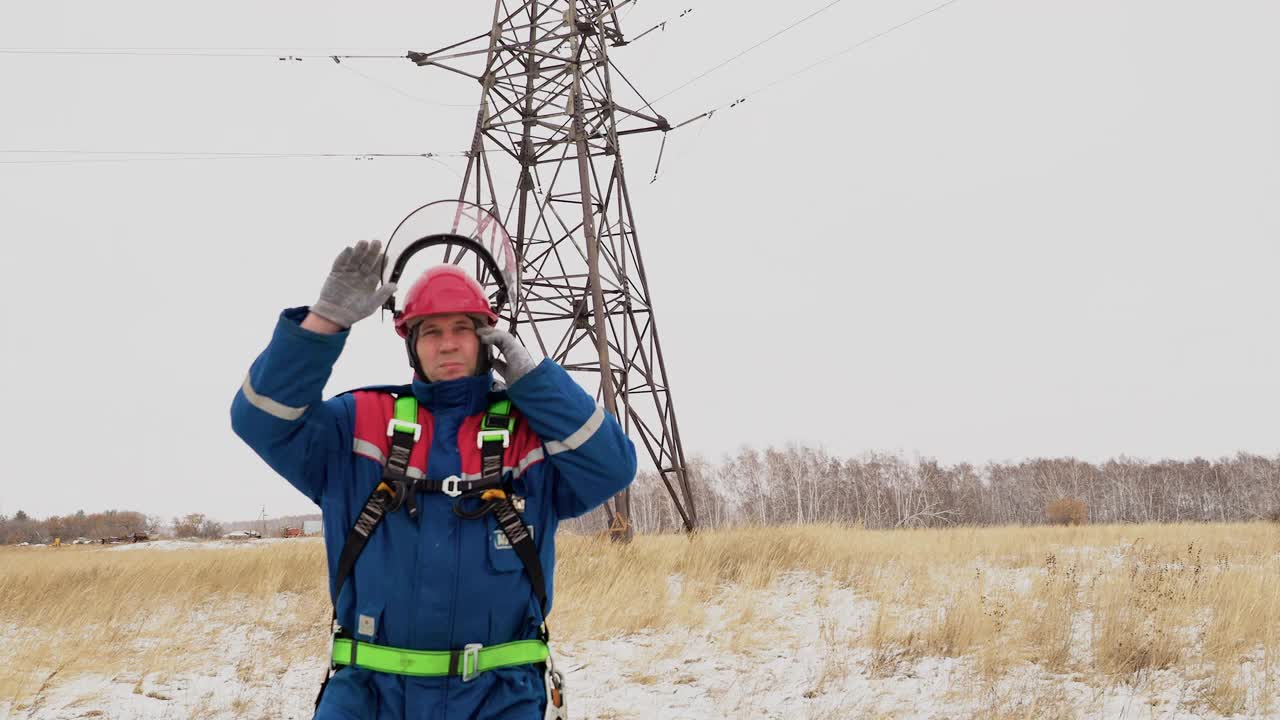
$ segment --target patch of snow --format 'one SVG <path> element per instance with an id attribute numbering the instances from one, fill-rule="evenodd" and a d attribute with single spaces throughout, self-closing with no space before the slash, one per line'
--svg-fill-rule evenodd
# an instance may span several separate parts
<path id="1" fill-rule="evenodd" d="M 24 711 L 28 718 L 44 720 L 72 720 L 97 717 L 112 720 L 176 720 L 180 718 L 206 718 L 210 720 L 233 720 L 246 717 L 269 717 L 284 720 L 306 720 L 314 715 L 314 698 L 324 671 L 324 662 L 317 662 L 312 666 L 292 666 L 262 674 L 247 682 L 236 661 L 229 659 L 219 667 L 211 667 L 208 673 L 171 676 L 161 673 L 128 676 L 84 675 L 54 687 Z M 4 711 L 12 709 L 0 704 L 0 717 L 7 717 Z"/>
<path id="2" fill-rule="evenodd" d="M 1037 699 L 1063 702 L 1082 718 L 1187 720 L 1222 717 L 1203 711 L 1196 702 L 1206 680 L 1191 680 L 1173 670 L 1146 673 L 1131 684 L 1100 689 L 1071 674 L 1052 674 L 1031 663 L 1020 664 L 993 681 L 983 680 L 974 658 L 929 658 L 878 665 L 862 639 L 879 608 L 854 588 L 812 573 L 786 572 L 774 587 L 756 593 L 728 585 L 708 604 L 701 627 L 633 633 L 607 640 L 559 641 L 553 645 L 554 660 L 566 677 L 570 718 L 770 719 L 890 717 L 899 720 L 946 720 L 968 717 L 999 706 L 1015 717 L 1035 717 Z M 78 676 L 54 684 L 41 697 L 15 705 L 0 702 L 0 717 L 66 720 L 90 717 L 154 720 L 200 717 L 221 720 L 244 717 L 311 718 L 313 699 L 326 664 L 323 656 L 290 666 L 260 650 L 274 641 L 271 632 L 259 626 L 220 622 L 217 606 L 198 611 L 191 619 L 215 644 L 207 657 L 217 660 L 200 672 Z M 1255 652 L 1243 658 L 1237 681 L 1247 686 L 1253 703 L 1264 684 L 1265 658 Z M 1073 649 L 1088 648 L 1092 616 L 1084 609 L 1073 620 Z M 287 612 L 292 597 L 281 593 L 259 609 L 268 621 Z M 669 578 L 667 593 L 679 593 L 682 578 Z M 1008 574 L 999 583 L 1020 586 L 1021 576 Z M 194 544 L 238 548 L 244 544 L 215 542 Z M 0 643 L 18 628 L 0 627 Z"/>
<path id="3" fill-rule="evenodd" d="M 263 539 L 214 540 L 162 540 L 115 545 L 107 548 L 112 551 L 158 550 L 162 551 L 185 550 L 236 550 L 271 547 L 280 543 L 293 544 L 323 542 L 323 538 L 265 538 Z"/>

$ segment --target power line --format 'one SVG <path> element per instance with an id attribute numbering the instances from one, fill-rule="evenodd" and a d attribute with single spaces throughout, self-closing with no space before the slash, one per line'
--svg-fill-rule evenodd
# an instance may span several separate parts
<path id="1" fill-rule="evenodd" d="M 648 35 L 656 30 L 664 32 L 668 23 L 685 17 L 693 12 L 694 8 L 687 8 L 678 15 L 665 19 L 652 26 L 635 37 L 628 40 L 627 44 L 633 43 Z M 623 17 L 623 21 L 629 16 L 630 12 Z M 630 10 L 634 10 L 634 4 Z"/>
<path id="2" fill-rule="evenodd" d="M 468 104 L 446 103 L 430 100 L 410 93 L 392 84 L 379 79 L 345 64 L 338 63 L 339 67 L 369 82 L 382 87 L 413 101 L 437 107 L 454 108 L 465 108 L 473 111 L 477 109 L 477 104 Z"/>
<path id="3" fill-rule="evenodd" d="M 266 159 L 276 160 L 287 159 L 306 159 L 306 156 L 270 155 L 248 155 L 233 157 L 220 157 L 212 156 L 206 157 L 192 156 L 188 157 L 178 156 L 156 157 L 111 157 L 27 160 L 0 160 L 0 165 L 50 165 L 83 164 L 126 163 L 169 161 L 214 161 L 237 160 Z"/>
<path id="4" fill-rule="evenodd" d="M 940 10 L 959 1 L 957 0 L 945 0 L 944 2 L 874 35 L 868 37 L 835 53 L 774 81 L 756 90 L 752 94 L 761 92 L 774 86 L 806 72 L 814 68 L 858 49 Z"/>
<path id="5" fill-rule="evenodd" d="M 644 107 L 648 108 L 653 102 L 657 102 L 683 89 L 758 48 L 796 27 L 826 11 L 844 0 L 832 0 L 828 4 L 775 32 L 762 40 L 732 56 L 694 77 L 677 87 L 656 98 Z"/>
<path id="6" fill-rule="evenodd" d="M 846 47 L 835 53 L 776 79 L 745 94 L 730 102 L 710 109 L 675 126 L 674 130 L 701 119 L 708 119 L 715 113 L 724 109 L 730 109 L 742 104 L 748 99 L 824 64 L 869 44 L 918 21 L 955 3 L 960 0 L 947 0 L 908 19 Z"/>
<path id="7" fill-rule="evenodd" d="M 391 54 L 355 54 L 336 52 L 314 53 L 320 49 L 296 50 L 281 49 L 274 52 L 267 52 L 268 48 L 69 48 L 0 48 L 0 55 L 54 56 L 76 56 L 179 57 L 231 58 L 272 58 L 282 61 L 369 59 L 407 59 L 407 53 Z"/>
<path id="8" fill-rule="evenodd" d="M 348 153 L 258 152 L 190 152 L 152 151 L 106 151 L 59 149 L 0 149 L 0 153 L 7 156 L 18 155 L 67 155 L 73 157 L 29 159 L 0 159 L 0 165 L 52 165 L 61 164 L 168 161 L 253 160 L 339 159 L 360 160 L 391 159 L 428 159 L 441 164 L 439 157 L 464 157 L 466 152 L 388 153 Z"/>
<path id="9" fill-rule="evenodd" d="M 342 60 L 361 59 L 407 59 L 407 54 L 346 54 L 331 52 L 324 54 L 309 54 L 300 50 L 271 52 L 262 52 L 271 48 L 152 48 L 136 49 L 132 48 L 72 49 L 25 49 L 5 48 L 0 50 L 0 55 L 73 55 L 90 56 L 175 57 L 234 58 L 254 59 L 273 58 L 279 61 L 303 61 L 328 60 L 337 64 L 345 70 L 369 82 L 383 87 L 411 100 L 436 107 L 476 109 L 474 104 L 443 103 L 414 95 L 396 86 L 369 75 L 341 62 Z M 317 47 L 306 51 L 324 51 Z"/>
<path id="10" fill-rule="evenodd" d="M 276 53 L 284 51 L 317 53 L 326 55 L 336 52 L 340 53 L 357 51 L 382 53 L 399 52 L 399 48 L 384 47 L 354 46 L 336 47 L 332 46 L 314 47 L 301 47 L 289 45 L 273 45 L 271 46 L 207 46 L 201 47 L 179 46 L 145 46 L 91 47 L 42 47 L 20 48 L 0 48 L 0 50 L 41 52 L 46 51 L 84 51 L 88 52 L 109 51 L 156 52 L 201 52 L 208 51 Z"/>
<path id="11" fill-rule="evenodd" d="M 700 120 L 709 119 L 717 112 L 724 109 L 732 109 L 744 103 L 748 99 L 839 57 L 854 51 L 945 8 L 959 0 L 947 0 L 908 19 L 846 47 L 835 53 L 778 78 L 743 95 L 728 103 L 712 108 L 674 126 L 671 130 L 677 130 Z M 660 151 L 651 184 L 657 181 L 662 159 L 662 151 Z M 665 132 L 664 134 L 663 150 L 665 148 Z"/>
<path id="12" fill-rule="evenodd" d="M 217 151 L 169 151 L 147 150 L 93 150 L 58 148 L 0 148 L 0 154 L 58 154 L 178 156 L 198 155 L 205 156 L 234 157 L 250 156 L 254 157 L 269 156 L 312 157 L 422 157 L 465 156 L 466 151 L 426 152 L 420 153 L 345 153 L 323 152 L 239 152 Z"/>

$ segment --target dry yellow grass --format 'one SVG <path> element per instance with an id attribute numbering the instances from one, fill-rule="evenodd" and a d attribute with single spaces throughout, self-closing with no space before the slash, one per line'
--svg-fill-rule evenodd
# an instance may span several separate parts
<path id="1" fill-rule="evenodd" d="M 760 643 L 754 599 L 795 572 L 811 573 L 877 604 L 856 638 L 839 636 L 835 625 L 819 627 L 823 666 L 813 668 L 816 693 L 854 672 L 891 676 L 904 664 L 925 656 L 973 657 L 979 686 L 987 687 L 1024 662 L 1101 687 L 1139 681 L 1146 673 L 1167 667 L 1199 681 L 1200 702 L 1217 713 L 1242 712 L 1271 703 L 1280 641 L 1280 525 L 1256 524 L 1058 527 L 878 531 L 828 526 L 750 529 L 685 536 L 639 537 L 628 547 L 576 536 L 560 537 L 553 633 L 560 639 L 588 639 L 647 630 L 702 626 L 712 605 L 736 621 L 737 634 L 722 645 L 731 652 L 750 653 Z M 0 549 L 0 634 L 11 657 L 29 658 L 30 664 L 0 666 L 0 699 L 33 705 L 50 682 L 86 671 L 115 673 L 142 681 L 153 673 L 181 673 L 220 662 L 208 638 L 223 633 L 242 633 L 245 642 L 269 644 L 278 656 L 255 660 L 238 670 L 245 678 L 270 677 L 292 662 L 325 655 L 328 606 L 320 543 L 288 542 L 253 549 L 114 552 L 99 548 Z M 1018 702 L 989 702 L 990 717 L 1071 717 L 1054 692 L 1036 691 Z M 858 647 L 869 651 L 869 661 L 855 668 L 847 654 Z"/>
<path id="2" fill-rule="evenodd" d="M 28 662 L 0 665 L 0 700 L 31 702 L 50 679 L 92 671 L 137 679 L 139 694 L 144 679 L 154 674 L 194 671 L 220 661 L 214 649 L 228 633 L 244 634 L 253 627 L 258 640 L 269 639 L 273 656 L 263 663 L 285 663 L 324 652 L 327 639 L 323 622 L 328 612 L 321 545 L 314 543 L 283 543 L 267 547 L 224 550 L 116 551 L 98 546 L 0 550 L 0 632 L 10 657 L 28 658 Z"/>

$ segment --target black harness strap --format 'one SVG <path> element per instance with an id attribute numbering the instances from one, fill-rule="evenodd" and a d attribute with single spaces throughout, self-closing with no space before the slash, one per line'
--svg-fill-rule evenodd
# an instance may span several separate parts
<path id="1" fill-rule="evenodd" d="M 416 441 L 414 432 L 398 429 L 392 433 L 389 457 L 384 465 L 381 481 L 370 495 L 345 540 L 336 571 L 331 600 L 333 611 L 331 626 L 334 636 L 349 639 L 351 643 L 351 664 L 355 664 L 358 644 L 354 634 L 339 625 L 336 606 L 341 590 L 353 571 L 356 562 L 372 535 L 387 513 L 396 511 L 403 505 L 407 505 L 411 517 L 416 520 L 418 511 L 412 488 L 414 482 L 407 477 L 410 456 Z M 317 709 L 323 693 L 336 668 L 331 662 L 315 702 Z"/>
<path id="2" fill-rule="evenodd" d="M 524 566 L 525 570 L 529 577 L 534 594 L 538 601 L 544 617 L 547 611 L 546 585 L 538 551 L 531 532 L 515 509 L 513 499 L 509 496 L 495 503 L 494 512 L 499 526 Z"/>
<path id="3" fill-rule="evenodd" d="M 345 582 L 353 571 L 355 563 L 365 547 L 373 531 L 380 523 L 387 512 L 393 512 L 407 504 L 411 518 L 417 519 L 417 508 L 412 489 L 414 482 L 407 477 L 408 464 L 415 442 L 413 432 L 393 432 L 389 456 L 383 469 L 382 480 L 371 494 L 346 539 L 338 564 L 333 590 L 333 599 L 336 621 L 336 602 Z"/>
<path id="4" fill-rule="evenodd" d="M 477 491 L 501 485 L 500 479 L 497 483 L 485 479 L 471 480 L 460 480 L 455 479 L 435 480 L 419 479 L 414 482 L 413 488 L 418 492 L 433 493 L 441 493 L 453 496 L 465 495 Z"/>
<path id="5" fill-rule="evenodd" d="M 410 458 L 415 442 L 415 433 L 397 430 L 392 435 L 391 447 L 383 471 L 383 482 L 389 484 L 394 492 L 393 503 L 386 508 L 388 512 L 394 512 L 403 505 L 407 507 L 411 519 L 416 521 L 418 513 L 415 494 L 412 490 L 414 482 L 407 475 Z"/>
<path id="6" fill-rule="evenodd" d="M 524 567 L 544 620 L 539 632 L 544 643 L 550 638 L 545 623 L 547 608 L 546 581 L 537 547 L 532 533 L 517 510 L 511 486 L 502 484 L 503 459 L 513 424 L 510 415 L 491 407 L 482 420 L 481 426 L 482 482 L 488 490 L 502 486 L 502 493 L 490 493 L 483 489 L 471 492 L 470 496 L 480 495 L 484 503 L 476 512 L 466 512 L 456 503 L 453 512 L 463 518 L 476 519 L 490 512 L 494 514 L 499 527 Z M 506 438 L 484 433 L 490 431 L 507 430 Z"/>
<path id="7" fill-rule="evenodd" d="M 546 580 L 532 532 L 524 522 L 514 501 L 511 487 L 502 481 L 504 455 L 513 425 L 510 415 L 491 407 L 481 422 L 483 440 L 481 444 L 482 471 L 480 480 L 461 481 L 456 479 L 436 480 L 407 478 L 408 463 L 415 441 L 413 432 L 394 431 L 389 455 L 383 470 L 382 480 L 370 496 L 347 537 L 339 559 L 333 590 L 333 621 L 334 635 L 351 641 L 351 664 L 355 663 L 357 644 L 354 635 L 337 624 L 336 602 L 343 586 L 374 531 L 388 513 L 406 505 L 411 518 L 417 519 L 418 511 L 415 496 L 418 492 L 439 492 L 463 498 L 477 497 L 496 490 L 499 497 L 489 497 L 477 512 L 466 512 L 457 501 L 452 510 L 461 518 L 477 519 L 490 512 L 494 513 L 499 527 L 520 560 L 528 576 L 544 620 L 539 630 L 541 640 L 546 643 L 550 637 L 545 622 L 547 607 Z M 317 709 L 324 691 L 336 668 L 331 664 L 316 700 Z M 456 671 L 457 652 L 451 659 L 450 675 Z M 507 431 L 504 436 L 485 435 L 484 431 Z"/>

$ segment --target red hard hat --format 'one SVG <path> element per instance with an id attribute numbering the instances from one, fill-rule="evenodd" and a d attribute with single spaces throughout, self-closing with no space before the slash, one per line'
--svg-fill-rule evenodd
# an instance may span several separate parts
<path id="1" fill-rule="evenodd" d="M 395 328 L 400 337 L 407 337 L 410 320 L 431 315 L 461 313 L 483 316 L 490 326 L 496 325 L 498 321 L 480 284 L 458 266 L 447 264 L 429 268 L 410 287 L 401 313 L 395 322 Z"/>

